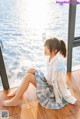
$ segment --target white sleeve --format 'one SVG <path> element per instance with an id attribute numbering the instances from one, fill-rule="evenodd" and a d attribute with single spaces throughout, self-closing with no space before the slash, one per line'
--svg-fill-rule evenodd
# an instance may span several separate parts
<path id="1" fill-rule="evenodd" d="M 63 98 L 69 103 L 73 104 L 78 100 L 76 98 L 72 96 L 70 91 L 71 90 L 67 89 L 66 80 L 66 76 L 65 71 L 61 70 L 60 70 L 58 71 L 57 72 L 57 79 L 56 77 L 58 85 L 58 86 Z"/>

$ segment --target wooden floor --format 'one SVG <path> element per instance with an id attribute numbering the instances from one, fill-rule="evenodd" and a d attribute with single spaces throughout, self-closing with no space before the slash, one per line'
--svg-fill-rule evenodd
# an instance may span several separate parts
<path id="1" fill-rule="evenodd" d="M 75 72 L 69 73 L 67 75 L 67 83 L 70 87 L 72 94 L 75 95 L 75 96 L 78 100 L 78 105 L 73 105 L 69 104 L 63 108 L 59 110 L 55 110 L 45 109 L 39 104 L 38 104 L 36 96 L 36 90 L 31 84 L 28 89 L 24 95 L 21 99 L 21 102 L 19 106 L 15 107 L 2 107 L 1 102 L 3 99 L 7 99 L 8 97 L 7 98 L 8 91 L 4 91 L 0 92 L 0 110 L 5 110 L 5 109 L 9 110 L 9 119 L 80 119 L 80 70 L 76 71 L 73 71 Z M 15 89 L 11 89 L 10 91 L 11 91 Z"/>

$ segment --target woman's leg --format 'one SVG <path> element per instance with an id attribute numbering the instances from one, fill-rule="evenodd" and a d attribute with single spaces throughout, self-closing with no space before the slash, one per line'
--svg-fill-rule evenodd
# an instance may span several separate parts
<path id="1" fill-rule="evenodd" d="M 23 79 L 23 80 L 18 90 L 17 91 L 16 95 L 12 98 L 12 99 L 4 101 L 2 103 L 3 106 L 14 106 L 18 105 L 18 102 L 20 98 L 24 93 L 27 89 L 29 85 L 29 83 L 32 83 L 36 88 L 36 81 L 34 73 L 35 75 L 35 68 L 31 73 L 30 71 L 32 70 L 28 71 L 28 72 Z"/>
<path id="2" fill-rule="evenodd" d="M 11 97 L 15 96 L 18 90 L 18 89 L 19 88 L 15 89 L 12 91 L 6 96 Z M 35 74 L 35 69 L 33 68 L 29 68 L 31 69 L 27 70 L 27 73 L 30 73 Z"/>

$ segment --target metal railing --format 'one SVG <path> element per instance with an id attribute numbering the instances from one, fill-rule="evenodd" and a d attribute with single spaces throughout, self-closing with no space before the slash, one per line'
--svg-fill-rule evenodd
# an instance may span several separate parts
<path id="1" fill-rule="evenodd" d="M 74 37 L 75 30 L 75 26 L 76 14 L 76 8 L 77 4 L 71 4 L 69 6 L 69 16 L 68 29 L 68 50 L 67 63 L 67 70 L 68 72 L 72 70 L 72 53 L 73 47 L 75 47 L 80 46 L 80 36 L 78 37 Z M 77 0 L 70 0 L 70 3 L 73 1 L 75 1 L 75 3 L 77 3 Z"/>
<path id="2" fill-rule="evenodd" d="M 3 86 L 4 90 L 8 90 L 9 88 L 9 84 L 7 75 L 4 62 L 2 52 L 1 47 L 3 47 L 2 41 L 0 41 L 0 45 L 1 43 L 0 48 L 0 74 Z"/>

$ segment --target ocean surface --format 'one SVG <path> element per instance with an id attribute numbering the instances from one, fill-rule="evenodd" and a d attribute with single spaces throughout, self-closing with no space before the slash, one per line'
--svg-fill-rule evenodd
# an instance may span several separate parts
<path id="1" fill-rule="evenodd" d="M 0 39 L 3 43 L 3 47 L 2 49 L 5 65 L 9 81 L 10 84 L 15 84 L 18 85 L 17 81 L 18 82 L 21 81 L 24 75 L 28 69 L 29 68 L 31 67 L 40 68 L 40 70 L 45 71 L 46 58 L 44 55 L 44 42 L 46 38 L 53 37 L 57 37 L 64 40 L 66 43 L 67 45 L 68 26 L 68 20 L 69 4 L 65 4 L 61 5 L 56 3 L 56 1 L 52 0 L 0 0 Z M 76 20 L 75 32 L 75 36 L 80 36 L 80 5 L 77 5 Z M 76 47 L 78 48 L 73 48 L 73 66 L 80 64 L 80 47 Z M 2 85 L 0 79 L 0 86 Z M 10 86 L 12 87 L 14 85 Z"/>

